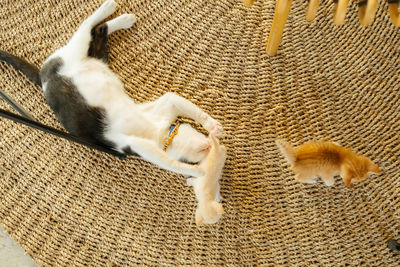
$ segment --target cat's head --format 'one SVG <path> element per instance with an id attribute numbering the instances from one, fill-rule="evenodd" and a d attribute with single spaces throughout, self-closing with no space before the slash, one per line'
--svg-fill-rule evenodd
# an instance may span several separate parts
<path id="1" fill-rule="evenodd" d="M 371 161 L 371 160 L 363 156 L 357 156 L 355 161 L 354 161 L 350 164 L 345 164 L 345 165 L 343 169 L 343 178 L 345 185 L 349 186 L 352 182 L 356 182 L 361 181 L 367 178 L 369 173 L 380 173 L 381 171 L 378 166 Z"/>
<path id="2" fill-rule="evenodd" d="M 180 160 L 192 163 L 197 163 L 203 160 L 207 155 L 211 147 L 210 141 L 204 134 L 200 133 L 188 124 L 181 124 L 179 128 L 178 133 L 173 140 L 173 141 L 168 149 L 169 150 L 180 158 Z"/>
<path id="3" fill-rule="evenodd" d="M 222 216 L 223 213 L 224 215 L 224 210 L 221 203 L 214 201 L 202 201 L 201 203 L 200 201 L 196 210 L 196 226 L 200 226 L 202 223 L 207 224 L 212 224 L 217 222 Z"/>

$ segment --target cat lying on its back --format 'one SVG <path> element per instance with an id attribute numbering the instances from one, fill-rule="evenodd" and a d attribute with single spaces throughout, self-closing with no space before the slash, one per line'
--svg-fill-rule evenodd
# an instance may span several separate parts
<path id="1" fill-rule="evenodd" d="M 40 72 L 35 66 L 22 59 L 0 50 L 0 59 L 9 63 L 21 71 L 42 88 L 47 102 L 66 129 L 73 134 L 84 138 L 92 142 L 110 147 L 122 153 L 137 154 L 147 160 L 165 169 L 178 173 L 191 176 L 201 176 L 205 172 L 198 166 L 185 163 L 180 161 L 196 163 L 202 160 L 208 153 L 210 143 L 206 137 L 187 124 L 181 125 L 177 135 L 165 153 L 162 149 L 167 138 L 169 128 L 179 115 L 188 117 L 198 122 L 208 131 L 219 136 L 222 132 L 221 124 L 215 120 L 191 102 L 173 93 L 167 93 L 154 102 L 136 104 L 124 91 L 124 87 L 118 76 L 109 69 L 106 63 L 108 59 L 107 40 L 108 35 L 118 30 L 130 28 L 136 22 L 133 14 L 125 14 L 99 25 L 98 24 L 113 13 L 116 8 L 116 3 L 112 0 L 108 0 L 81 24 L 66 46 L 59 49 L 46 59 Z"/>

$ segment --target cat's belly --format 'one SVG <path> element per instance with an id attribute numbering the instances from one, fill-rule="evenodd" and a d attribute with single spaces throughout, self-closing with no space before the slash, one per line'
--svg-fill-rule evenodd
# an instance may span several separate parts
<path id="1" fill-rule="evenodd" d="M 106 109 L 106 119 L 109 131 L 109 132 L 118 133 L 128 136 L 134 136 L 136 137 L 154 141 L 157 145 L 163 142 L 168 133 L 167 127 L 160 127 L 165 124 L 160 124 L 148 118 L 147 114 L 144 114 L 137 109 L 135 104 L 129 106 L 115 106 L 114 110 L 113 108 Z"/>
<path id="2" fill-rule="evenodd" d="M 75 85 L 80 94 L 84 97 L 86 101 L 90 106 L 94 106 L 106 108 L 111 103 L 117 103 L 123 101 L 128 97 L 125 93 L 123 83 L 119 80 L 118 76 L 109 69 L 107 65 L 100 61 L 95 59 L 89 59 L 80 64 L 76 64 L 64 67 L 59 73 L 70 78 Z"/>

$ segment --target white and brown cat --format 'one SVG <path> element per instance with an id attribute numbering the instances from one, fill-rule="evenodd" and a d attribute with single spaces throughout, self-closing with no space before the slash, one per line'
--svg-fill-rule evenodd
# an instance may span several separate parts
<path id="1" fill-rule="evenodd" d="M 127 154 L 136 154 L 162 168 L 178 173 L 191 176 L 200 176 L 205 173 L 199 166 L 187 163 L 198 163 L 207 155 L 210 145 L 208 138 L 187 124 L 181 125 L 177 135 L 166 152 L 162 149 L 171 124 L 175 121 L 178 116 L 186 116 L 198 122 L 209 132 L 219 136 L 222 132 L 222 125 L 188 100 L 173 93 L 167 93 L 155 101 L 137 104 L 124 91 L 124 86 L 116 74 L 111 71 L 107 64 L 108 58 L 107 39 L 108 35 L 118 30 L 130 28 L 135 22 L 135 16 L 131 14 L 124 14 L 102 24 L 98 24 L 112 14 L 116 8 L 116 3 L 112 0 L 107 0 L 90 16 L 83 22 L 67 44 L 56 51 L 46 59 L 40 71 L 37 67 L 18 57 L 0 50 L 0 60 L 7 62 L 22 72 L 42 88 L 47 102 L 67 131 L 95 143 L 103 145 Z"/>

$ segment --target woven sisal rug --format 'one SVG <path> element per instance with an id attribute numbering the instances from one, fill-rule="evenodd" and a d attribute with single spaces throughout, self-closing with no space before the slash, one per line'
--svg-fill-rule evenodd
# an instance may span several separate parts
<path id="1" fill-rule="evenodd" d="M 400 258 L 386 248 L 387 239 L 400 237 L 400 29 L 390 25 L 386 2 L 380 1 L 377 16 L 372 26 L 364 28 L 358 24 L 356 2 L 350 2 L 345 26 L 335 27 L 332 22 L 333 6 L 331 1 L 323 0 L 316 19 L 310 26 L 305 20 L 306 1 L 294 1 L 277 57 L 268 57 L 264 50 L 273 15 L 275 1 L 257 0 L 251 9 L 244 8 L 240 0 L 146 0 L 120 1 L 115 16 L 124 13 L 136 13 L 137 23 L 133 29 L 116 33 L 110 40 L 111 53 L 110 66 L 121 78 L 129 95 L 138 102 L 153 100 L 166 92 L 173 91 L 191 100 L 220 121 L 226 130 L 222 142 L 228 147 L 228 158 L 221 184 L 223 201 L 226 213 L 218 224 L 196 228 L 194 223 L 195 199 L 192 189 L 186 186 L 184 177 L 165 171 L 134 157 L 122 161 L 116 158 L 0 118 L 0 223 L 34 260 L 38 264 L 44 266 L 123 266 L 146 265 L 169 266 L 195 265 L 220 266 L 399 266 Z M 66 43 L 79 24 L 100 5 L 101 1 L 0 0 L 0 48 L 23 57 L 40 66 L 48 55 Z M 328 188 L 321 182 L 315 185 L 298 184 L 273 142 L 277 137 L 284 138 L 296 145 L 313 140 L 332 140 L 372 158 L 384 171 L 348 188 L 337 176 L 335 186 Z M 45 102 L 40 89 L 11 67 L 0 63 L 0 87 L 18 100 L 38 120 L 56 128 L 63 129 Z M 2 100 L 0 107 L 11 110 Z"/>

